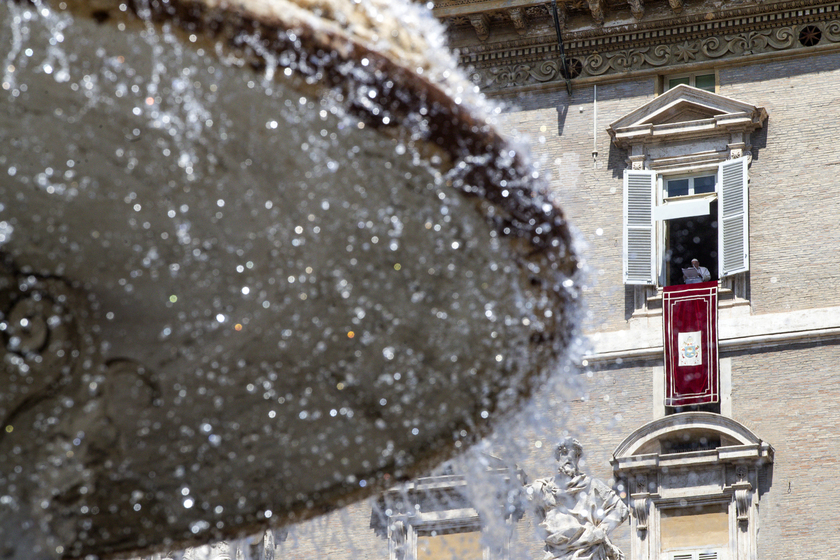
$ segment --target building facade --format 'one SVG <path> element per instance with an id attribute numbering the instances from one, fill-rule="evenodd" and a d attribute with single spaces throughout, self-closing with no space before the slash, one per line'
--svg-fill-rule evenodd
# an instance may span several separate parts
<path id="1" fill-rule="evenodd" d="M 823 194 L 831 188 L 837 150 L 821 141 L 840 127 L 836 85 L 840 79 L 840 13 L 836 4 L 809 2 L 562 2 L 551 4 L 450 2 L 436 2 L 435 13 L 450 26 L 453 45 L 484 91 L 508 103 L 503 127 L 530 137 L 563 207 L 585 241 L 589 278 L 584 331 L 592 345 L 580 364 L 585 397 L 570 404 L 573 417 L 603 419 L 589 423 L 584 437 L 598 441 L 588 457 L 594 473 L 622 485 L 633 514 L 621 547 L 631 559 L 745 558 L 805 558 L 817 524 L 838 522 L 826 499 L 833 491 L 829 450 L 837 440 L 838 416 L 826 405 L 836 400 L 833 378 L 840 313 L 836 273 L 819 256 L 838 244 L 834 221 L 840 213 L 840 205 Z M 720 393 L 712 406 L 667 407 L 663 338 L 663 288 L 683 282 L 679 271 L 697 257 L 719 286 L 717 313 Z M 820 546 L 828 556 L 837 554 L 840 540 L 829 537 Z M 819 243 L 807 242 L 805 231 L 825 232 Z"/>

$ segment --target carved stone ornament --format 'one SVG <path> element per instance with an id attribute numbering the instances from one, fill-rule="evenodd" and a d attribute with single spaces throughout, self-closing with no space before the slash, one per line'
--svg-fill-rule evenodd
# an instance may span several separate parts
<path id="1" fill-rule="evenodd" d="M 821 45 L 840 42 L 840 5 L 802 11 L 794 2 L 780 6 L 775 4 L 771 20 L 761 13 L 761 4 L 751 9 L 753 13 L 737 10 L 728 18 L 725 12 L 721 20 L 707 21 L 704 14 L 684 16 L 675 24 L 672 20 L 665 25 L 655 22 L 638 23 L 634 29 L 604 27 L 602 31 L 564 31 L 564 44 L 567 57 L 580 60 L 582 64 L 580 77 L 606 77 L 613 74 L 660 69 L 664 71 L 684 64 L 708 62 L 776 53 L 786 56 L 798 54 L 805 56 L 811 52 L 797 40 L 803 17 L 822 32 Z M 535 38 L 533 44 L 526 47 L 511 45 L 509 63 L 501 64 L 489 53 L 473 52 L 467 47 L 461 47 L 461 61 L 476 69 L 478 76 L 476 81 L 489 90 L 497 90 L 564 81 L 558 65 L 545 64 L 544 52 L 551 44 Z M 595 22 L 602 18 L 602 7 L 598 0 L 593 0 L 588 4 Z M 644 14 L 643 0 L 629 0 L 633 15 L 638 18 Z M 768 21 L 774 22 L 769 28 Z"/>
<path id="2" fill-rule="evenodd" d="M 478 14 L 469 16 L 470 22 L 474 29 L 478 38 L 483 41 L 489 37 L 490 33 L 490 22 L 489 17 L 485 14 Z"/>
<path id="3" fill-rule="evenodd" d="M 643 155 L 641 156 L 630 156 L 631 168 L 633 170 L 644 170 L 645 161 L 646 157 Z"/>
<path id="4" fill-rule="evenodd" d="M 522 35 L 527 32 L 527 25 L 526 21 L 525 14 L 522 8 L 512 8 L 508 10 L 508 14 L 518 34 Z"/>
<path id="5" fill-rule="evenodd" d="M 557 6 L 556 13 L 557 19 L 557 23 L 561 31 L 565 30 L 567 22 L 567 9 L 565 4 L 561 4 Z M 552 17 L 554 17 L 553 14 L 552 12 Z"/>
<path id="6" fill-rule="evenodd" d="M 593 20 L 598 25 L 603 25 L 605 18 L 605 0 L 587 0 Z"/>
<path id="7" fill-rule="evenodd" d="M 632 508 L 633 514 L 636 520 L 636 529 L 640 531 L 646 531 L 648 528 L 648 498 L 646 497 L 636 497 L 632 499 Z"/>
<path id="8" fill-rule="evenodd" d="M 748 470 L 746 466 L 742 465 L 736 465 L 736 476 L 738 481 L 733 486 L 735 493 L 735 499 L 737 514 L 737 520 L 742 523 L 749 521 L 749 510 L 752 498 L 752 486 L 748 480 Z"/>
<path id="9" fill-rule="evenodd" d="M 640 21 L 644 16 L 644 11 L 645 9 L 643 0 L 628 0 L 631 10 L 633 17 Z"/>

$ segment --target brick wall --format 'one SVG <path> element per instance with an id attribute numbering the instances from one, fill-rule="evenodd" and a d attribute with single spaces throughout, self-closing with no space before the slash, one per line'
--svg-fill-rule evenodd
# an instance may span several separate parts
<path id="1" fill-rule="evenodd" d="M 510 101 L 511 110 L 504 115 L 503 127 L 531 138 L 533 155 L 551 176 L 551 186 L 570 220 L 579 232 L 588 275 L 585 290 L 588 313 L 585 323 L 586 330 L 614 330 L 622 328 L 627 317 L 625 289 L 622 283 L 622 179 L 625 154 L 613 148 L 606 130 L 607 125 L 653 98 L 655 81 L 651 79 L 599 86 L 597 90 L 597 126 L 593 127 L 594 112 L 592 87 L 573 90 L 571 101 L 565 91 L 547 92 L 532 92 Z M 597 160 L 592 157 L 593 147 L 597 147 Z"/>
<path id="2" fill-rule="evenodd" d="M 807 59 L 767 63 L 720 70 L 720 94 L 766 108 L 769 115 L 765 128 L 753 134 L 754 160 L 750 169 L 750 287 L 753 312 L 757 314 L 840 305 L 840 270 L 828 257 L 840 244 L 840 197 L 833 194 L 840 186 L 840 154 L 835 141 L 840 131 L 840 54 L 833 53 Z M 584 324 L 587 331 L 622 329 L 631 309 L 631 296 L 621 279 L 622 217 L 622 174 L 626 154 L 610 145 L 606 125 L 654 98 L 654 78 L 648 78 L 597 87 L 597 160 L 593 162 L 593 87 L 575 89 L 570 100 L 565 91 L 532 92 L 507 101 L 511 107 L 504 116 L 503 126 L 531 138 L 534 155 L 551 174 L 551 184 L 567 214 L 580 233 L 589 274 L 586 290 L 590 315 Z"/>

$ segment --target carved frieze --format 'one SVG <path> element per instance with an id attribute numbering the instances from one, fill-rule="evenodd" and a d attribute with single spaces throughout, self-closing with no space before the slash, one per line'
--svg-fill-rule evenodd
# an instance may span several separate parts
<path id="1" fill-rule="evenodd" d="M 599 36 L 592 31 L 563 34 L 566 58 L 577 62 L 581 68 L 579 78 L 605 77 L 637 71 L 666 70 L 670 66 L 719 61 L 775 53 L 787 55 L 810 47 L 813 40 L 803 42 L 801 37 L 806 27 L 810 30 L 806 38 L 819 36 L 819 45 L 840 44 L 840 4 L 822 8 L 776 12 L 769 19 L 765 13 L 746 17 L 739 13 L 729 19 L 706 21 L 684 17 L 684 24 L 658 29 L 649 28 L 642 32 L 636 29 L 622 33 L 608 30 Z M 474 68 L 474 81 L 488 92 L 564 81 L 558 54 L 552 40 L 545 39 L 546 43 L 532 41 L 528 47 L 518 46 L 509 49 L 508 64 L 499 64 L 496 56 L 462 47 L 462 61 Z M 644 8 L 642 0 L 629 0 L 634 14 L 641 14 Z M 593 15 L 597 12 L 597 2 L 593 0 Z M 494 45 L 493 54 L 499 49 Z"/>

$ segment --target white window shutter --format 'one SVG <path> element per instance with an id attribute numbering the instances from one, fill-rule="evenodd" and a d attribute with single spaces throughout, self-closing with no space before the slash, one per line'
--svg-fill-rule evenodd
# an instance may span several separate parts
<path id="1" fill-rule="evenodd" d="M 721 278 L 749 270 L 748 191 L 747 156 L 720 163 L 718 173 L 719 196 L 718 233 L 718 270 Z"/>
<path id="2" fill-rule="evenodd" d="M 655 204 L 655 173 L 651 171 L 624 170 L 624 222 L 623 267 L 624 283 L 634 285 L 651 285 L 655 283 L 655 260 L 656 254 L 653 212 Z"/>
<path id="3" fill-rule="evenodd" d="M 718 551 L 714 550 L 709 550 L 701 551 L 680 551 L 669 555 L 671 560 L 721 560 L 721 558 Z"/>

